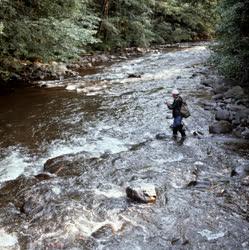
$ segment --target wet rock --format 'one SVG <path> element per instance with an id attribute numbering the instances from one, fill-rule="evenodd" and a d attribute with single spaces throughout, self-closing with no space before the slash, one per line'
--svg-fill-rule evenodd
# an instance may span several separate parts
<path id="1" fill-rule="evenodd" d="M 154 203 L 156 200 L 157 194 L 156 196 L 156 191 L 155 186 L 148 184 L 134 184 L 126 188 L 126 191 L 127 197 L 131 199 L 132 200 L 144 203 Z"/>
<path id="2" fill-rule="evenodd" d="M 0 190 L 0 207 L 3 206 L 4 206 L 10 202 L 12 202 L 14 203 L 16 207 L 21 207 L 24 197 L 24 191 L 27 189 L 29 189 L 37 183 L 39 181 L 35 178 L 28 178 L 24 176 L 20 176 L 15 180 L 7 181 Z"/>
<path id="3" fill-rule="evenodd" d="M 29 216 L 32 215 L 32 216 L 38 213 L 43 210 L 45 202 L 41 199 L 38 200 L 37 197 L 31 196 L 33 197 L 30 197 L 26 198 L 24 203 L 23 204 L 20 209 L 21 212 Z"/>
<path id="4" fill-rule="evenodd" d="M 228 110 L 218 109 L 216 112 L 215 119 L 220 121 L 221 120 L 225 120 L 229 121 L 230 119 L 230 112 Z"/>
<path id="5" fill-rule="evenodd" d="M 128 75 L 128 78 L 141 78 L 141 74 L 137 73 L 132 73 Z"/>
<path id="6" fill-rule="evenodd" d="M 229 105 L 227 106 L 229 110 L 237 112 L 239 112 L 243 111 L 249 114 L 249 110 L 243 105 Z"/>
<path id="7" fill-rule="evenodd" d="M 157 140 L 163 140 L 167 138 L 167 135 L 164 133 L 159 133 L 161 134 L 157 134 L 156 137 Z"/>
<path id="8" fill-rule="evenodd" d="M 112 225 L 111 224 L 107 224 L 103 226 L 98 229 L 94 232 L 93 232 L 91 236 L 97 239 L 103 238 L 105 237 L 114 236 L 112 235 L 116 232 L 115 231 Z"/>
<path id="9" fill-rule="evenodd" d="M 235 115 L 236 119 L 237 119 L 241 121 L 243 119 L 248 119 L 249 115 L 249 109 L 245 109 L 243 110 L 237 111 Z"/>
<path id="10" fill-rule="evenodd" d="M 217 94 L 213 96 L 212 99 L 215 100 L 223 99 L 224 97 L 224 95 L 222 94 Z"/>
<path id="11" fill-rule="evenodd" d="M 241 126 L 236 127 L 233 131 L 233 134 L 238 137 L 241 138 L 242 138 L 242 133 L 244 132 L 245 128 Z"/>
<path id="12" fill-rule="evenodd" d="M 88 152 L 79 152 L 81 153 L 64 155 L 58 157 L 47 160 L 47 161 L 44 165 L 44 171 L 47 172 L 54 174 L 58 176 L 79 176 L 84 173 L 87 169 L 94 166 L 104 159 L 102 157 L 98 158 L 92 157 L 91 156 Z"/>
<path id="13" fill-rule="evenodd" d="M 216 107 L 217 106 L 216 103 L 204 101 L 202 104 L 203 104 L 204 108 L 204 110 L 214 110 Z"/>
<path id="14" fill-rule="evenodd" d="M 244 139 L 249 139 L 249 128 L 246 128 L 241 134 Z"/>
<path id="15" fill-rule="evenodd" d="M 213 89 L 213 90 L 215 94 L 222 94 L 226 92 L 229 88 L 230 87 L 226 86 L 222 85 L 224 86 L 218 86 Z"/>
<path id="16" fill-rule="evenodd" d="M 217 121 L 219 122 L 214 122 L 213 124 L 209 126 L 209 132 L 213 134 L 223 134 L 232 132 L 233 128 L 231 123 L 227 121 Z"/>
<path id="17" fill-rule="evenodd" d="M 193 136 L 200 138 L 204 136 L 204 134 L 200 131 L 192 131 Z"/>
<path id="18" fill-rule="evenodd" d="M 226 104 L 231 104 L 232 102 L 232 98 L 227 98 L 229 99 L 225 99 L 222 101 Z"/>
<path id="19" fill-rule="evenodd" d="M 230 89 L 226 92 L 225 92 L 224 96 L 227 98 L 241 98 L 244 94 L 244 89 L 243 91 L 242 87 L 238 86 L 236 86 Z"/>
<path id="20" fill-rule="evenodd" d="M 168 184 L 169 182 L 171 186 L 178 189 L 186 188 L 190 188 L 196 185 L 197 184 L 198 174 L 199 170 L 198 170 L 200 166 L 194 165 L 196 166 L 192 166 L 183 169 L 181 166 L 177 167 L 178 166 L 174 166 L 174 171 L 173 175 L 169 175 L 168 180 Z"/>
<path id="21" fill-rule="evenodd" d="M 41 173 L 37 175 L 35 175 L 35 179 L 36 178 L 40 181 L 47 180 L 51 179 L 55 177 L 55 175 L 50 174 L 52 173 L 48 173 L 42 172 L 44 173 Z"/>
<path id="22" fill-rule="evenodd" d="M 241 185 L 248 186 L 249 186 L 249 176 L 247 176 L 243 178 L 241 182 L 243 184 Z"/>
<path id="23" fill-rule="evenodd" d="M 214 80 L 209 78 L 205 79 L 202 79 L 200 83 L 205 86 L 208 87 L 212 87 L 214 83 Z"/>

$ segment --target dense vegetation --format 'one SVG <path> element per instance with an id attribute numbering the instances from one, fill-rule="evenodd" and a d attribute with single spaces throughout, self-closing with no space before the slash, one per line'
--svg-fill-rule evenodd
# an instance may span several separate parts
<path id="1" fill-rule="evenodd" d="M 57 0 L 53 1 L 43 0 L 0 0 L 0 78 L 5 79 L 10 78 L 13 73 L 20 71 L 22 67 L 31 61 L 39 61 L 66 60 L 77 56 L 86 50 L 110 50 L 132 46 L 141 46 L 145 47 L 154 44 L 159 44 L 211 38 L 214 33 L 214 25 L 216 18 L 215 10 L 216 0 L 211 1 L 205 0 L 200 1 L 166 0 L 91 0 Z"/>
<path id="2" fill-rule="evenodd" d="M 241 83 L 248 83 L 249 79 L 249 0 L 222 0 L 219 6 L 219 9 L 221 20 L 218 30 L 219 45 L 215 47 L 217 53 L 215 58 L 217 66 L 221 73 L 230 78 L 240 80 Z"/>

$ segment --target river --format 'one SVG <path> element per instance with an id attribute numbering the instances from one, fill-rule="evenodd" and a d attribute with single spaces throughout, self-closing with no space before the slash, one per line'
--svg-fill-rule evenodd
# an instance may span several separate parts
<path id="1" fill-rule="evenodd" d="M 248 142 L 229 136 L 211 136 L 208 131 L 208 126 L 214 119 L 214 113 L 202 109 L 201 100 L 212 98 L 209 91 L 201 86 L 200 82 L 207 69 L 206 62 L 211 54 L 206 44 L 200 44 L 164 51 L 157 51 L 135 58 L 100 67 L 92 74 L 76 78 L 46 83 L 47 87 L 19 89 L 9 96 L 1 97 L 0 102 L 0 182 L 1 188 L 0 211 L 0 249 L 160 249 L 249 249 L 248 186 L 241 185 L 241 176 L 230 177 L 232 170 L 249 164 Z M 186 141 L 172 141 L 171 136 L 171 113 L 166 107 L 164 102 L 171 99 L 171 90 L 177 87 L 189 104 L 192 116 L 185 121 L 188 135 Z M 132 202 L 126 198 L 125 188 L 135 182 L 155 185 L 158 197 L 155 204 L 141 204 Z M 54 168 L 59 170 L 48 178 L 33 177 L 43 172 L 45 162 L 45 169 Z M 156 135 L 164 132 L 165 138 L 158 140 Z M 194 131 L 198 132 L 200 136 L 193 136 Z M 133 73 L 140 77 L 130 77 Z"/>

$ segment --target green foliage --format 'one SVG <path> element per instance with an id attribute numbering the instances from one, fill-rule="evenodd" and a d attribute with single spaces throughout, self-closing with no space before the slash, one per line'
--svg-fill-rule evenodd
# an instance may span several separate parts
<path id="1" fill-rule="evenodd" d="M 109 13 L 108 17 L 103 17 L 102 30 L 98 33 L 103 42 L 100 46 L 106 48 L 136 46 L 141 46 L 145 47 L 154 44 L 169 43 L 202 39 L 212 38 L 214 34 L 214 27 L 217 17 L 215 8 L 218 0 L 189 1 L 173 0 L 159 0 L 155 1 L 151 0 L 118 0 L 116 1 L 109 1 Z M 100 4 L 99 6 L 99 1 L 95 1 L 95 7 L 97 11 L 102 9 Z"/>
<path id="2" fill-rule="evenodd" d="M 64 60 L 77 56 L 84 48 L 88 44 L 97 42 L 95 36 L 99 19 L 86 9 L 86 2 L 79 0 L 61 0 L 51 1 L 45 0 L 41 1 L 19 0 L 1 0 L 0 5 L 0 49 L 1 67 L 3 68 L 0 73 L 3 79 L 6 75 L 4 72 L 9 70 L 9 64 L 13 59 L 24 60 L 38 60 L 42 61 L 57 60 Z"/>
<path id="3" fill-rule="evenodd" d="M 249 28 L 249 1 L 224 0 L 219 4 L 219 9 L 221 16 L 221 22 L 218 29 L 219 44 L 215 48 L 216 53 L 215 61 L 221 73 L 230 78 L 238 79 L 242 82 L 248 82 L 249 78 Z"/>
<path id="4" fill-rule="evenodd" d="M 156 1 L 155 10 L 154 28 L 156 32 L 156 38 L 155 42 L 177 42 L 204 39 L 212 38 L 214 34 L 214 26 L 216 22 L 217 16 L 215 9 L 217 2 L 216 0 L 210 1 L 180 1 L 175 0 L 167 1 L 160 0 Z"/>
<path id="5" fill-rule="evenodd" d="M 217 0 L 202 0 L 200 1 L 188 0 L 72 0 L 0 0 L 0 78 L 5 78 L 10 76 L 9 72 L 14 72 L 18 71 L 20 67 L 29 61 L 47 61 L 58 60 L 62 61 L 76 57 L 87 48 L 96 49 L 105 49 L 109 50 L 133 46 L 149 47 L 152 44 L 160 44 L 194 40 L 212 37 L 214 23 L 216 19 L 215 6 Z M 16 66 L 18 61 L 20 66 Z"/>

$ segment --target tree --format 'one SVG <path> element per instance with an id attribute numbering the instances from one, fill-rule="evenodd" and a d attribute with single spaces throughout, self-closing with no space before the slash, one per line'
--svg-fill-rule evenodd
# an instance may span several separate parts
<path id="1" fill-rule="evenodd" d="M 1 63 L 0 74 L 4 77 L 8 77 L 9 72 L 17 70 L 21 65 L 16 61 L 25 60 L 38 60 L 42 61 L 57 60 L 65 60 L 77 56 L 84 48 L 88 44 L 97 42 L 95 35 L 97 28 L 98 20 L 96 16 L 87 9 L 87 2 L 82 0 L 57 0 L 53 1 L 45 0 L 41 1 L 37 0 L 33 1 L 29 0 L 1 0 L 0 5 L 0 20 L 1 26 L 0 39 L 0 51 Z"/>
<path id="2" fill-rule="evenodd" d="M 243 83 L 248 83 L 249 77 L 249 28 L 249 1 L 247 0 L 242 1 L 242 0 L 237 1 L 233 0 L 222 0 L 219 6 L 219 11 L 221 16 L 221 20 L 220 24 L 218 28 L 218 32 L 219 44 L 214 48 L 217 53 L 215 59 L 216 64 L 221 73 L 230 78 L 239 80 Z"/>

